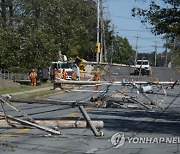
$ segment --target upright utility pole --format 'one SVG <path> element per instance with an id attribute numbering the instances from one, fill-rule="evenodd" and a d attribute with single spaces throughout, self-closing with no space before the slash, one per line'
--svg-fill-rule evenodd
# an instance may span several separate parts
<path id="1" fill-rule="evenodd" d="M 100 15 L 99 11 L 100 13 L 100 0 L 97 0 L 97 47 L 99 43 L 99 30 L 100 32 L 99 28 L 100 30 L 99 26 L 99 22 L 100 20 L 99 19 Z M 96 61 L 99 62 L 99 53 L 97 50 L 96 53 L 97 51 L 96 56 Z"/>
<path id="2" fill-rule="evenodd" d="M 104 62 L 107 62 L 107 53 L 106 44 L 105 33 L 105 29 L 104 18 L 103 20 L 103 40 L 105 41 L 103 41 L 104 55 Z"/>
<path id="3" fill-rule="evenodd" d="M 154 65 L 157 66 L 157 41 L 155 41 L 155 46 L 153 47 L 155 47 L 154 60 Z"/>
<path id="4" fill-rule="evenodd" d="M 167 45 L 168 41 L 166 37 L 166 43 L 165 56 L 165 61 L 164 66 L 167 67 Z"/>
<path id="5" fill-rule="evenodd" d="M 111 65 L 113 61 L 112 60 L 114 51 L 114 47 L 113 40 L 112 38 L 111 50 L 110 57 L 111 57 L 110 62 Z M 112 28 L 113 28 L 112 30 L 114 35 L 114 26 L 114 24 Z"/>
<path id="6" fill-rule="evenodd" d="M 173 50 L 172 48 L 171 53 L 170 56 L 171 54 L 170 60 L 171 58 L 171 66 L 173 62 L 173 52 L 175 52 L 176 46 L 176 36 L 174 39 L 173 46 Z"/>
<path id="7" fill-rule="evenodd" d="M 103 28 L 102 28 L 104 23 L 103 18 L 103 9 L 102 0 L 100 0 L 100 23 L 101 21 L 100 32 L 101 40 L 100 41 L 101 45 L 100 56 L 100 63 L 104 62 L 103 61 L 103 52 L 104 48 L 103 39 Z"/>
<path id="8" fill-rule="evenodd" d="M 137 61 L 138 49 L 137 51 L 138 47 L 138 42 L 139 36 L 137 34 L 136 41 L 136 45 L 135 58 L 134 63 L 135 65 Z"/>

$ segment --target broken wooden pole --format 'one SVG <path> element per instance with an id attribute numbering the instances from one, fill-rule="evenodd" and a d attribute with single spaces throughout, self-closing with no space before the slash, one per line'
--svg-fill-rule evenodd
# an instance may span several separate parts
<path id="1" fill-rule="evenodd" d="M 90 106 L 94 105 L 90 102 L 84 101 L 65 101 L 50 99 L 40 99 L 24 98 L 10 98 L 9 100 L 12 102 L 18 103 L 22 103 L 35 104 L 46 104 L 61 105 L 71 105 L 71 106 L 75 104 L 78 106 L 79 105 Z"/>
<path id="2" fill-rule="evenodd" d="M 83 106 L 79 106 L 79 108 L 85 119 L 89 125 L 91 129 L 95 136 L 100 136 L 101 135 L 100 132 L 99 133 L 93 124 L 91 120 L 84 107 Z"/>
<path id="3" fill-rule="evenodd" d="M 175 82 L 163 81 L 160 82 L 158 81 L 149 82 L 145 81 L 132 81 L 134 82 L 130 81 L 125 82 L 117 81 L 113 82 L 109 81 L 79 81 L 67 80 L 61 79 L 59 80 L 55 80 L 55 84 L 54 82 L 55 85 L 63 84 L 67 84 L 82 85 L 120 85 L 124 84 L 124 85 L 128 84 L 126 85 L 133 84 L 148 84 L 163 85 L 173 85 L 174 83 Z M 178 83 L 179 82 L 175 83 L 178 84 Z"/>
<path id="4" fill-rule="evenodd" d="M 0 101 L 1 101 L 5 104 L 6 104 L 13 109 L 18 112 L 26 118 L 31 121 L 33 121 L 33 119 L 29 116 L 28 115 L 28 114 L 24 112 L 20 109 L 19 109 L 12 104 L 8 99 L 6 100 L 1 97 L 0 96 Z M 3 109 L 3 106 L 2 107 Z M 4 113 L 4 115 L 5 115 L 5 114 Z"/>
<path id="5" fill-rule="evenodd" d="M 56 120 L 58 119 L 54 120 L 55 119 L 51 120 L 34 120 L 35 123 L 44 127 L 55 128 L 55 127 L 62 128 L 89 128 L 89 126 L 87 122 L 83 120 L 78 121 L 74 120 Z M 100 129 L 104 127 L 104 125 L 103 121 L 91 121 L 95 128 L 96 128 Z M 7 124 L 6 120 L 0 120 L 0 128 L 13 128 Z M 10 120 L 11 123 L 17 128 L 23 128 L 26 127 L 21 124 L 21 123 L 14 121 Z M 27 128 L 27 125 L 26 126 Z"/>
<path id="6" fill-rule="evenodd" d="M 23 125 L 28 126 L 34 127 L 41 130 L 51 133 L 52 134 L 59 135 L 62 133 L 59 131 L 57 131 L 53 129 L 38 125 L 39 124 L 34 123 L 24 120 L 17 118 L 7 115 L 6 116 L 7 118 L 13 121 L 15 121 Z M 3 116 L 5 115 L 0 112 L 0 115 Z"/>
<path id="7" fill-rule="evenodd" d="M 55 86 L 57 84 L 69 84 L 82 85 L 93 85 L 102 83 L 106 84 L 104 83 L 109 83 L 105 81 L 100 81 L 102 82 L 98 81 L 81 81 L 67 80 L 61 79 L 59 80 L 55 80 L 55 84 L 54 82 Z"/>

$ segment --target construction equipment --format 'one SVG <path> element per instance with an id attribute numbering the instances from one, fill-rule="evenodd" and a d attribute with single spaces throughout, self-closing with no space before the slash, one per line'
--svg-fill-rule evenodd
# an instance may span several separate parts
<path id="1" fill-rule="evenodd" d="M 75 60 L 75 63 L 79 66 L 80 72 L 80 73 L 84 73 L 85 71 L 86 64 L 84 63 L 88 62 L 84 59 L 82 59 L 77 56 Z"/>

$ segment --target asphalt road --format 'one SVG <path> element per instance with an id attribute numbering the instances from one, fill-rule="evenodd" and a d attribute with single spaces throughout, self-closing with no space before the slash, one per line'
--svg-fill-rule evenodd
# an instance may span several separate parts
<path id="1" fill-rule="evenodd" d="M 180 153 L 179 145 L 180 143 L 180 97 L 176 97 L 180 91 L 180 86 L 175 86 L 175 89 L 166 89 L 166 95 L 161 95 L 149 94 L 147 95 L 151 100 L 156 102 L 161 106 L 167 109 L 165 113 L 158 108 L 154 108 L 150 111 L 137 108 L 130 108 L 126 109 L 118 108 L 87 108 L 87 111 L 92 120 L 104 120 L 104 136 L 100 137 L 95 137 L 90 129 L 61 129 L 62 135 L 58 136 L 51 136 L 45 132 L 35 129 L 10 129 L 0 128 L 0 153 L 8 153 L 20 154 L 18 153 L 28 154 L 37 153 L 35 154 L 50 153 L 86 153 L 117 154 L 121 153 L 130 154 L 161 154 Z M 36 104 L 14 104 L 18 107 L 29 114 L 32 118 L 37 119 L 83 119 L 82 115 L 79 111 L 78 107 L 73 108 L 67 105 Z M 153 77 L 146 77 L 142 76 L 138 77 L 128 75 L 133 71 L 131 68 L 119 67 L 110 67 L 106 76 L 101 80 L 113 80 L 120 81 L 125 77 L 130 79 L 132 77 L 136 80 L 154 80 L 158 77 L 162 81 L 168 81 L 172 78 L 174 80 L 180 79 L 179 74 L 174 70 L 163 68 L 153 68 Z M 58 95 L 49 97 L 48 99 L 82 101 L 90 100 L 91 96 L 96 97 L 100 93 L 88 92 L 77 92 L 68 92 Z M 119 85 L 117 86 L 109 86 L 106 95 L 113 96 L 117 90 L 126 92 L 126 94 L 136 96 L 139 101 L 148 101 L 145 97 L 130 88 L 126 88 Z M 118 148 L 114 148 L 111 142 L 111 136 L 119 132 L 124 133 L 125 139 L 125 144 Z M 159 138 L 174 139 L 174 143 L 167 143 L 164 141 L 159 143 L 154 140 L 150 142 L 151 139 L 161 139 Z M 7 114 L 18 116 L 18 113 L 6 106 L 5 109 Z M 107 91 L 107 86 L 103 85 L 104 86 L 99 86 L 99 90 L 103 91 Z M 154 87 L 158 93 L 163 93 L 163 89 L 160 87 Z M 93 87 L 84 87 L 80 90 L 93 90 Z M 146 142 L 139 142 L 140 138 L 150 140 Z M 172 94 L 169 97 L 168 94 Z"/>

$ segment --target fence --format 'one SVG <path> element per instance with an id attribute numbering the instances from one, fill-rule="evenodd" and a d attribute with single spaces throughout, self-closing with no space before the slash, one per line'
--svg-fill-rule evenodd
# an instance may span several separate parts
<path id="1" fill-rule="evenodd" d="M 7 71 L 9 70 L 1 69 L 0 67 L 0 79 L 3 80 L 11 80 L 15 81 L 20 80 L 28 80 L 29 78 L 29 77 L 28 73 L 14 73 Z"/>

